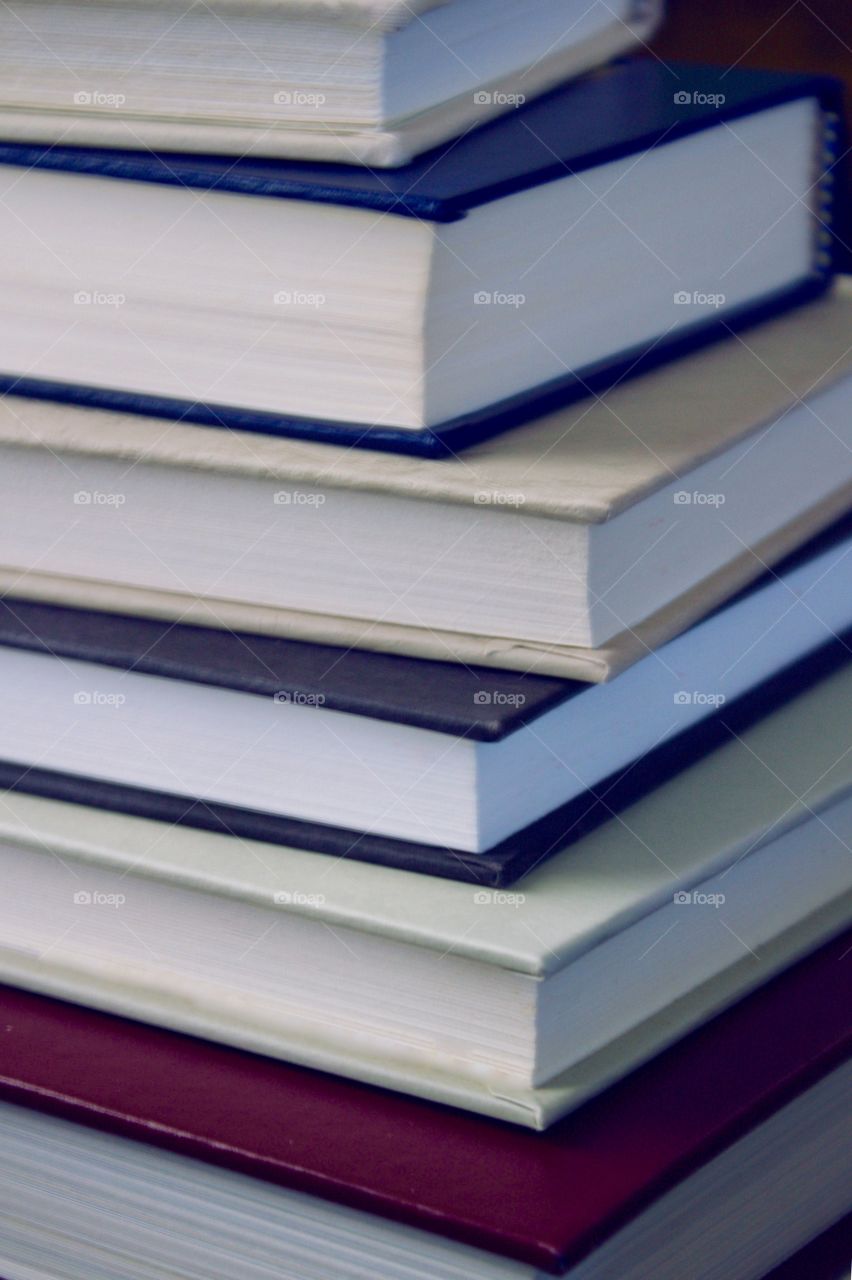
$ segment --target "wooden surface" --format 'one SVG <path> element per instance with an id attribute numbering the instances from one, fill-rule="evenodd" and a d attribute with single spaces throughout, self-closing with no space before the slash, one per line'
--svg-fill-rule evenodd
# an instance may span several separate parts
<path id="1" fill-rule="evenodd" d="M 668 0 L 669 16 L 652 48 L 663 59 L 689 62 L 826 72 L 844 80 L 847 87 L 847 108 L 852 101 L 852 0 L 714 0 Z M 845 245 L 845 269 L 852 272 L 852 165 L 848 157 L 843 169 L 846 205 L 839 234 Z"/>

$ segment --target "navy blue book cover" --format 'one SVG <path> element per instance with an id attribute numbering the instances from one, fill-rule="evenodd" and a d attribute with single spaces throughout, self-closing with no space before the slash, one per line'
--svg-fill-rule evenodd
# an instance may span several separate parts
<path id="1" fill-rule="evenodd" d="M 841 87 L 831 78 L 739 69 L 680 68 L 691 84 L 700 75 L 702 94 L 678 93 L 677 70 L 643 58 L 627 61 L 545 95 L 396 170 L 374 170 L 358 166 L 19 144 L 0 143 L 0 163 L 271 199 L 300 200 L 375 210 L 390 216 L 444 223 L 458 221 L 490 202 L 654 148 L 752 114 L 804 98 L 818 99 L 835 132 L 843 111 Z M 725 313 L 724 318 L 703 318 L 669 338 L 630 350 L 421 432 L 371 424 L 322 421 L 270 412 L 28 378 L 9 370 L 0 375 L 0 391 L 152 415 L 217 426 L 434 456 L 464 447 L 617 381 L 629 370 L 632 375 L 820 294 L 834 274 L 834 253 L 815 241 L 812 271 L 788 288 Z M 824 179 L 842 148 L 842 136 L 823 151 Z M 832 187 L 815 172 L 815 187 L 821 187 L 827 215 Z"/>

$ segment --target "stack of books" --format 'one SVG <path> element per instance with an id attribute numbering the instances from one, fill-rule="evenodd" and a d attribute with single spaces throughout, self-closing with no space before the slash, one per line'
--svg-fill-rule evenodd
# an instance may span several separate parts
<path id="1" fill-rule="evenodd" d="M 0 1270 L 5 1280 L 462 1280 L 763 1280 L 836 1280 L 852 1230 L 849 1091 L 852 1066 L 852 284 L 834 278 L 835 165 L 845 146 L 838 87 L 820 76 L 666 66 L 641 51 L 662 15 L 655 2 L 223 0 L 197 7 L 29 0 L 0 14 L 0 188 L 2 560 L 0 567 Z"/>

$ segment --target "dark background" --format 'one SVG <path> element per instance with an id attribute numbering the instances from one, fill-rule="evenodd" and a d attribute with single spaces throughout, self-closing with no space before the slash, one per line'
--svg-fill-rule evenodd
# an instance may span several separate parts
<path id="1" fill-rule="evenodd" d="M 735 61 L 739 66 L 825 72 L 839 77 L 846 83 L 847 111 L 852 100 L 852 0 L 712 0 L 669 0 L 667 19 L 652 47 L 659 56 L 667 60 L 730 66 Z M 837 234 L 846 247 L 842 250 L 844 270 L 852 271 L 852 165 L 848 156 L 844 168 L 845 209 Z"/>

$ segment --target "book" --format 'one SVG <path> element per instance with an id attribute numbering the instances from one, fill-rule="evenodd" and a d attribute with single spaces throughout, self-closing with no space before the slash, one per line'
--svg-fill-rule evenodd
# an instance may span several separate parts
<path id="1" fill-rule="evenodd" d="M 71 407 L 11 396 L 0 401 L 0 464 L 9 479 L 0 518 L 3 593 L 55 603 L 437 659 L 596 681 L 605 680 L 678 635 L 848 510 L 852 502 L 852 360 L 847 337 L 852 321 L 852 287 L 845 281 L 835 294 L 622 386 L 604 398 L 565 409 L 454 460 L 430 462 Z M 35 519 L 31 494 L 41 498 Z"/>
<path id="2" fill-rule="evenodd" d="M 662 17 L 660 0 L 532 0 L 484 4 L 483 0 L 419 1 L 298 0 L 272 5 L 259 0 L 230 4 L 219 2 L 186 10 L 151 0 L 129 11 L 125 5 L 76 7 L 51 0 L 27 4 L 25 14 L 0 13 L 0 136 L 53 144 L 297 158 L 385 167 L 405 163 L 416 155 L 530 99 L 570 77 L 609 61 L 648 39 Z"/>
<path id="3" fill-rule="evenodd" d="M 10 318 L 1 326 L 3 390 L 223 426 L 432 455 L 455 451 L 617 379 L 821 293 L 834 272 L 833 167 L 841 141 L 839 88 L 830 79 L 738 70 L 671 69 L 636 59 L 546 95 L 393 172 L 301 162 L 15 144 L 0 144 L 0 196 Z M 659 191 L 678 191 L 661 218 Z"/>
<path id="4" fill-rule="evenodd" d="M 802 1248 L 802 1261 L 827 1263 L 848 1240 L 849 1186 L 848 1091 L 851 934 L 847 933 L 786 971 L 544 1136 L 242 1053 L 8 988 L 0 989 L 0 1132 L 3 1148 L 0 1265 L 10 1280 L 30 1275 L 34 1260 L 55 1249 L 67 1280 L 101 1280 L 125 1273 L 130 1255 L 137 1280 L 171 1275 L 219 1280 L 285 1273 L 297 1280 L 323 1274 L 353 1280 L 365 1272 L 391 1280 L 475 1278 L 600 1280 L 604 1277 L 753 1280 Z M 820 1268 L 795 1271 L 787 1264 L 776 1280 L 835 1280 Z"/>
<path id="5" fill-rule="evenodd" d="M 122 616 L 75 610 L 7 597 L 0 604 L 0 786 L 260 840 L 493 886 L 504 887 L 829 673 L 849 662 L 852 638 L 852 518 L 847 517 L 711 615 L 607 685 L 599 686 Z"/>
<path id="6" fill-rule="evenodd" d="M 848 1260 L 852 1251 L 852 1213 L 811 1242 L 806 1247 L 777 1267 L 765 1280 L 847 1280 Z"/>
<path id="7" fill-rule="evenodd" d="M 304 852 L 10 792 L 0 795 L 0 981 L 540 1129 L 551 1124 L 846 925 L 852 899 L 852 760 L 847 713 L 852 673 L 840 670 L 531 874 L 517 890 L 499 891 Z"/>

